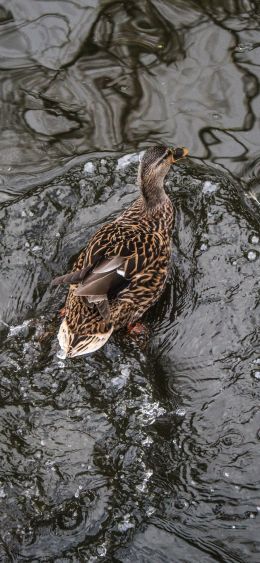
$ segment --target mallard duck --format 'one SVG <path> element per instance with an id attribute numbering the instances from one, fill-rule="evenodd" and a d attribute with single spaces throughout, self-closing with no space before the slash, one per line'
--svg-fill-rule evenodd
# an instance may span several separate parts
<path id="1" fill-rule="evenodd" d="M 165 286 L 168 274 L 171 251 L 171 239 L 174 217 L 174 212 L 172 204 L 164 189 L 164 179 L 172 164 L 189 154 L 187 148 L 170 148 L 162 145 L 149 148 L 144 154 L 139 166 L 138 181 L 141 191 L 141 196 L 117 218 L 101 227 L 90 240 L 87 246 L 80 254 L 74 265 L 71 273 L 55 278 L 53 284 L 70 284 L 64 310 L 64 317 L 59 330 L 58 339 L 65 356 L 74 357 L 94 352 L 105 344 L 113 332 L 128 325 L 133 325 L 153 303 L 157 301 Z"/>

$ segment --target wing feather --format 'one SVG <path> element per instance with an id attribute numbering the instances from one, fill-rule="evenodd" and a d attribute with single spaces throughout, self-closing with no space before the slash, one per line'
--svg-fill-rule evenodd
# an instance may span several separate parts
<path id="1" fill-rule="evenodd" d="M 93 269 L 93 273 L 101 274 L 109 272 L 116 270 L 122 266 L 125 260 L 124 257 L 120 256 L 115 256 L 114 258 L 108 259 L 104 259 L 98 266 Z"/>
<path id="2" fill-rule="evenodd" d="M 138 279 L 145 272 L 147 264 L 151 264 L 152 257 L 156 256 L 162 247 L 162 241 L 159 233 L 147 232 L 147 226 L 138 225 L 134 228 L 115 221 L 102 227 L 95 234 L 90 241 L 88 247 L 83 252 L 74 266 L 74 272 L 55 278 L 52 283 L 56 285 L 66 282 L 77 286 L 70 289 L 76 297 L 85 298 L 86 305 L 91 307 L 95 306 L 102 318 L 106 321 L 110 318 L 110 303 L 133 281 Z M 144 287 L 146 284 L 144 278 Z"/>
<path id="3" fill-rule="evenodd" d="M 83 296 L 106 295 L 113 287 L 113 286 L 117 285 L 122 277 L 116 270 L 113 270 L 108 272 L 97 274 L 93 273 L 89 275 L 85 282 L 77 287 L 74 292 L 76 296 Z"/>
<path id="4" fill-rule="evenodd" d="M 52 285 L 69 284 L 76 284 L 82 282 L 91 269 L 90 265 L 87 266 L 74 272 L 60 276 L 57 277 L 52 280 Z"/>

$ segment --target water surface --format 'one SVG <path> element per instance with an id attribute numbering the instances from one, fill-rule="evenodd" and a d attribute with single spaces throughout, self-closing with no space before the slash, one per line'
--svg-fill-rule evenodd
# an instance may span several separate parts
<path id="1" fill-rule="evenodd" d="M 1 89 L 1 124 L 0 159 L 1 199 L 5 200 L 33 185 L 51 177 L 82 154 L 117 151 L 123 153 L 159 140 L 187 145 L 195 156 L 209 162 L 213 162 L 239 176 L 243 175 L 258 192 L 259 186 L 259 2 L 244 0 L 219 0 L 213 3 L 209 1 L 175 0 L 116 2 L 88 0 L 73 2 L 65 0 L 48 1 L 13 0 L 1 8 L 0 15 Z"/>
<path id="2" fill-rule="evenodd" d="M 259 4 L 252 2 L 167 2 L 31 2 L 14 0 L 0 8 L 1 106 L 0 170 L 1 174 L 0 399 L 1 434 L 0 513 L 0 561 L 61 563 L 101 562 L 188 563 L 192 562 L 257 563 L 260 555 L 259 536 L 260 501 L 259 464 L 260 417 L 259 274 L 260 234 L 259 205 L 247 192 L 259 193 L 259 96 L 258 92 Z M 139 150 L 158 141 L 188 145 L 194 157 L 175 167 L 167 179 L 167 190 L 176 208 L 171 274 L 163 297 L 144 317 L 151 334 L 148 342 L 134 342 L 122 331 L 114 336 L 103 349 L 91 356 L 65 361 L 60 356 L 56 335 L 66 290 L 49 288 L 53 277 L 69 270 L 74 257 L 97 227 L 123 210 L 138 194 L 136 179 Z M 129 159 L 119 159 L 129 152 Z"/>

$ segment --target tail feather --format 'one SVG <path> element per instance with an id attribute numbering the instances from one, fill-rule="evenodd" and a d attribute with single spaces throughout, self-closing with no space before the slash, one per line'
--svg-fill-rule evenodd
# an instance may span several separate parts
<path id="1" fill-rule="evenodd" d="M 58 338 L 60 346 L 66 356 L 70 357 L 74 357 L 92 353 L 96 351 L 102 347 L 106 343 L 113 331 L 113 327 L 105 333 L 101 333 L 80 335 L 74 335 L 70 330 L 67 323 L 66 319 L 64 319 L 59 329 Z"/>

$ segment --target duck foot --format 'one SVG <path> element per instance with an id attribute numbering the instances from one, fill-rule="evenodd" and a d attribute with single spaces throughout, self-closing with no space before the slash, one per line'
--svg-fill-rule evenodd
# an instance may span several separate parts
<path id="1" fill-rule="evenodd" d="M 138 336 L 147 337 L 149 332 L 149 331 L 146 325 L 142 324 L 144 323 L 137 322 L 137 323 L 133 325 L 129 323 L 127 326 L 127 331 L 130 336 L 135 337 L 140 337 Z"/>
<path id="2" fill-rule="evenodd" d="M 66 313 L 66 309 L 67 308 L 63 307 L 59 310 L 59 315 L 61 318 L 65 317 Z"/>

